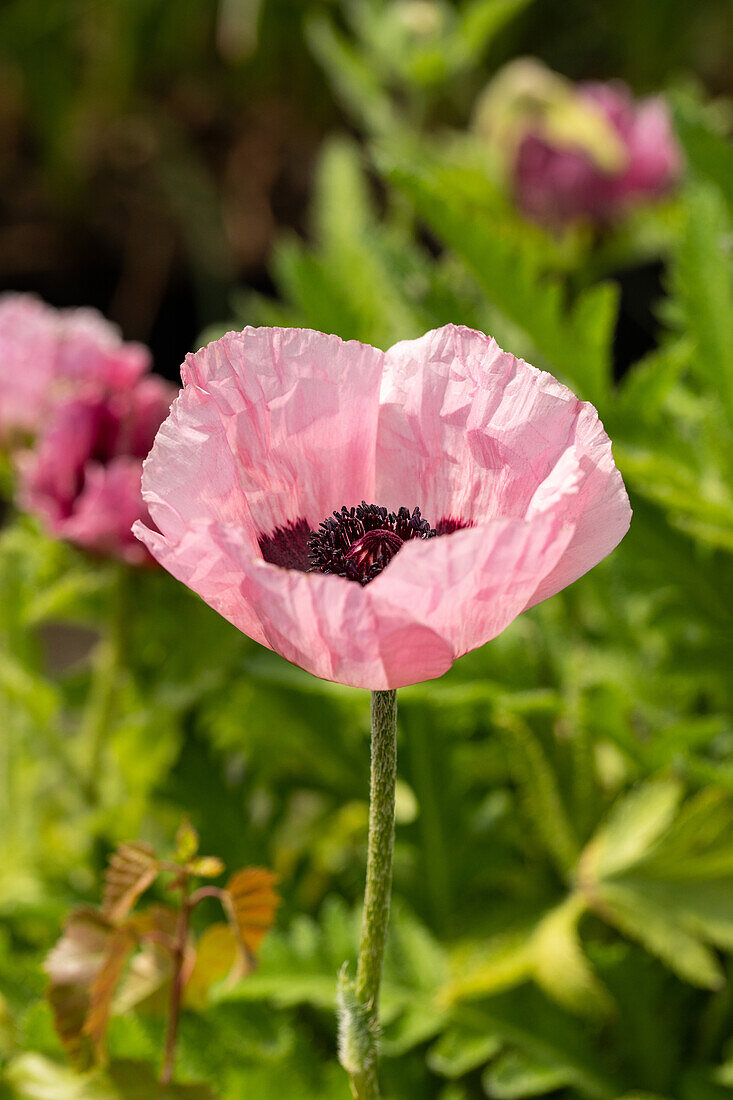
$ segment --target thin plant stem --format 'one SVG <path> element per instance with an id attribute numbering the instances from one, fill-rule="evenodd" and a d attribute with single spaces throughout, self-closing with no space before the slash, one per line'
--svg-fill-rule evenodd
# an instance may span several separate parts
<path id="1" fill-rule="evenodd" d="M 190 881 L 188 876 L 183 872 L 181 884 L 182 899 L 178 917 L 172 955 L 172 967 L 168 1022 L 166 1035 L 164 1059 L 160 1077 L 160 1084 L 167 1087 L 173 1079 L 180 1013 L 184 981 L 183 965 L 189 929 L 189 924 L 192 907 L 190 895 Z"/>
<path id="2" fill-rule="evenodd" d="M 394 817 L 397 749 L 396 734 L 397 703 L 395 690 L 371 692 L 371 773 L 369 831 L 365 899 L 355 992 L 362 1041 L 355 1043 L 352 1056 L 348 1059 L 352 1090 L 357 1100 L 379 1100 L 377 1041 L 379 1023 L 378 1006 L 385 944 L 390 908 L 395 821 Z"/>
<path id="3" fill-rule="evenodd" d="M 123 629 L 125 610 L 125 591 L 126 567 L 116 566 L 113 578 L 106 632 L 99 642 L 94 657 L 94 668 L 91 688 L 82 724 L 81 738 L 87 754 L 88 768 L 85 786 L 85 794 L 89 803 L 95 805 L 99 802 L 101 778 L 105 760 L 105 754 L 123 657 Z"/>

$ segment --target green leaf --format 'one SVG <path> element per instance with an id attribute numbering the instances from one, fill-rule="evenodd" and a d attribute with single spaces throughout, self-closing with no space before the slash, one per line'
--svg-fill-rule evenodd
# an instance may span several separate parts
<path id="1" fill-rule="evenodd" d="M 582 899 L 575 894 L 546 915 L 537 925 L 532 936 L 533 976 L 542 989 L 559 1004 L 571 1011 L 590 1016 L 607 1015 L 613 1010 L 613 1000 L 594 973 L 582 948 L 577 927 L 584 905 Z"/>
<path id="2" fill-rule="evenodd" d="M 683 979 L 694 985 L 711 989 L 719 989 L 725 982 L 715 955 L 697 937 L 686 931 L 680 922 L 679 913 L 666 911 L 647 899 L 642 891 L 636 890 L 630 885 L 613 882 L 597 887 L 598 898 L 597 907 L 605 919 L 639 942 L 650 952 L 658 957 Z"/>
<path id="3" fill-rule="evenodd" d="M 580 294 L 573 306 L 566 307 L 562 285 L 548 274 L 530 231 L 519 234 L 505 217 L 487 221 L 480 210 L 462 195 L 457 170 L 424 160 L 407 162 L 385 154 L 382 159 L 388 180 L 411 201 L 416 213 L 448 248 L 452 249 L 474 275 L 487 298 L 522 333 L 535 357 L 565 379 L 584 396 L 598 404 L 606 398 L 610 383 L 610 349 L 617 308 L 618 288 L 612 283 L 598 285 Z M 489 192 L 491 184 L 487 177 L 484 188 Z"/>
<path id="4" fill-rule="evenodd" d="M 10 1087 L 12 1100 L 215 1100 L 214 1094 L 204 1085 L 172 1085 L 161 1088 L 154 1068 L 145 1063 L 119 1061 L 111 1064 L 107 1073 L 79 1074 L 38 1054 L 26 1053 L 13 1060 L 7 1070 L 5 1077 Z"/>
<path id="5" fill-rule="evenodd" d="M 517 714 L 497 714 L 496 726 L 507 746 L 510 770 L 519 787 L 525 812 L 559 870 L 565 875 L 573 867 L 578 855 L 578 844 L 558 783 L 556 774 L 539 739 L 535 736 L 530 725 Z"/>
<path id="6" fill-rule="evenodd" d="M 336 1001 L 337 977 L 344 963 L 355 960 L 359 937 L 360 911 L 349 912 L 340 900 L 330 899 L 323 907 L 319 925 L 304 917 L 295 919 L 287 932 L 273 931 L 263 943 L 258 969 L 232 988 L 218 994 L 222 1001 L 269 1001 L 282 1008 L 305 1004 L 332 1012 Z M 447 973 L 443 951 L 415 918 L 395 906 L 387 942 L 381 998 L 381 1018 L 384 1029 L 384 1048 L 392 1053 L 403 1053 L 436 1034 L 445 1018 L 445 1007 L 436 1001 L 436 991 L 445 981 Z"/>
<path id="7" fill-rule="evenodd" d="M 637 788 L 614 805 L 605 822 L 586 848 L 581 861 L 581 878 L 588 876 L 594 880 L 609 878 L 639 862 L 672 822 L 683 792 L 680 784 L 670 780 L 653 780 Z"/>
<path id="8" fill-rule="evenodd" d="M 532 0 L 471 0 L 461 11 L 455 35 L 462 47 L 461 52 L 467 65 L 473 63 L 490 45 L 493 40 L 510 21 L 532 2 Z"/>
<path id="9" fill-rule="evenodd" d="M 483 1075 L 482 1082 L 485 1093 L 496 1100 L 521 1100 L 525 1097 L 542 1095 L 573 1083 L 572 1076 L 565 1067 L 545 1064 L 516 1051 L 507 1051 L 496 1059 Z"/>
<path id="10" fill-rule="evenodd" d="M 306 36 L 312 51 L 327 73 L 338 94 L 347 108 L 369 131 L 378 134 L 398 130 L 400 125 L 390 98 L 382 86 L 376 73 L 369 63 L 333 25 L 326 17 L 318 15 L 306 20 Z"/>
<path id="11" fill-rule="evenodd" d="M 702 111 L 691 102 L 679 98 L 675 104 L 674 116 L 677 133 L 683 146 L 689 166 L 693 169 L 696 175 L 717 185 L 727 202 L 730 215 L 733 219 L 733 146 L 727 137 L 715 131 L 707 121 Z"/>
<path id="12" fill-rule="evenodd" d="M 733 269 L 728 251 L 731 229 L 731 222 L 719 191 L 710 185 L 698 185 L 689 188 L 686 205 L 686 218 L 679 245 L 674 257 L 673 284 L 683 309 L 690 335 L 696 344 L 693 361 L 698 376 L 720 400 L 728 418 L 729 426 L 733 426 Z"/>
<path id="13" fill-rule="evenodd" d="M 530 1061 L 551 1068 L 576 1090 L 591 1100 L 614 1100 L 621 1090 L 615 1076 L 578 1024 L 577 1018 L 566 1013 L 547 999 L 533 985 L 526 985 L 470 1006 L 462 1006 L 456 1010 L 456 1018 L 497 1037 L 517 1048 Z"/>
<path id="14" fill-rule="evenodd" d="M 427 1064 L 432 1071 L 448 1078 L 458 1078 L 483 1065 L 496 1055 L 502 1046 L 501 1040 L 494 1035 L 474 1031 L 457 1021 L 448 1025 L 439 1038 L 429 1049 L 427 1055 Z"/>

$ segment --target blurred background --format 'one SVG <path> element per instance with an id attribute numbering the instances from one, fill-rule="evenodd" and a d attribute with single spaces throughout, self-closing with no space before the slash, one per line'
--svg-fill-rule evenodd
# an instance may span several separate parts
<path id="1" fill-rule="evenodd" d="M 308 209 L 319 149 L 327 134 L 346 130 L 360 137 L 360 128 L 312 49 L 304 29 L 325 15 L 348 28 L 349 5 L 301 0 L 106 0 L 6 0 L 0 13 L 0 200 L 2 213 L 0 288 L 36 291 L 55 306 L 93 304 L 121 326 L 126 337 L 150 344 L 159 370 L 174 378 L 183 355 L 205 328 L 219 321 L 237 289 L 272 290 L 272 243 L 287 230 L 308 234 Z M 515 55 L 532 55 L 574 80 L 620 78 L 640 94 L 692 80 L 716 97 L 731 91 L 730 10 L 728 0 L 665 0 L 643 5 L 628 0 L 548 0 L 507 6 L 514 16 L 477 46 L 472 61 L 446 81 L 438 73 L 419 82 L 424 127 L 467 125 L 475 98 L 491 73 Z M 412 4 L 416 33 L 430 35 L 431 20 L 445 19 L 451 4 Z M 395 91 L 404 95 L 404 73 L 385 73 Z"/>
<path id="2" fill-rule="evenodd" d="M 33 292 L 54 307 L 93 306 L 152 353 L 153 369 L 175 383 L 184 353 L 228 329 L 250 324 L 304 325 L 385 346 L 449 322 L 471 325 L 560 378 L 598 407 L 635 508 L 631 532 L 612 556 L 571 588 L 522 616 L 496 641 L 459 661 L 443 679 L 401 691 L 394 916 L 384 981 L 384 1100 L 514 1100 L 551 1094 L 572 1100 L 725 1100 L 733 1087 L 733 73 L 731 0 L 6 0 L 0 4 L 0 291 Z M 0 1032 L 0 1100 L 348 1099 L 335 1052 L 335 974 L 355 954 L 365 859 L 369 754 L 367 694 L 315 680 L 247 640 L 170 576 L 109 548 L 75 546 L 20 489 L 17 441 L 4 439 L 0 472 Z M 282 904 L 254 971 L 242 978 L 211 924 L 222 919 L 208 901 L 196 917 L 175 1087 L 158 1090 L 170 964 L 150 947 L 121 966 L 104 1005 L 104 1042 L 80 1057 L 93 963 L 68 928 L 61 953 L 45 964 L 70 912 L 100 904 L 108 859 L 123 841 L 142 841 L 169 858 L 185 816 L 228 870 L 260 865 L 278 874 Z M 588 111 L 586 82 L 603 82 L 608 118 Z M 171 891 L 159 880 L 140 903 L 171 904 Z M 0 386 L 8 388 L 9 328 L 0 347 Z M 539 142 L 540 172 L 520 167 Z M 42 422 L 21 441 L 41 449 Z"/>

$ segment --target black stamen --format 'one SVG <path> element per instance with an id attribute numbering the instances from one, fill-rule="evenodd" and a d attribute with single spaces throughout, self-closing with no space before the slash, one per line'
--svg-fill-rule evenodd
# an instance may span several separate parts
<path id="1" fill-rule="evenodd" d="M 314 532 L 305 518 L 290 521 L 259 537 L 258 542 L 264 560 L 280 567 L 305 572 L 319 572 L 338 575 L 365 585 L 381 573 L 406 541 L 417 538 L 426 539 L 451 533 L 472 524 L 451 516 L 440 518 L 433 529 L 417 507 L 411 512 L 403 506 L 391 514 L 383 507 L 362 502 L 360 506 L 342 509 L 325 518 Z"/>
<path id="2" fill-rule="evenodd" d="M 364 585 L 379 575 L 406 541 L 417 538 L 424 539 L 435 537 L 437 533 L 421 515 L 418 507 L 411 512 L 403 506 L 396 512 L 389 513 L 386 508 L 364 502 L 349 509 L 345 507 L 323 521 L 317 530 L 312 533 L 308 542 L 311 571 L 339 575 Z"/>

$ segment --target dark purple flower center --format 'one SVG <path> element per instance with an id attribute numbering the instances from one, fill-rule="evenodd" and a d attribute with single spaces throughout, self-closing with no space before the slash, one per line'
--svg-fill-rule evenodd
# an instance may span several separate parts
<path id="1" fill-rule="evenodd" d="M 341 510 L 326 518 L 309 538 L 310 565 L 312 571 L 338 575 L 365 585 L 383 570 L 407 540 L 435 538 L 437 533 L 422 516 L 418 507 L 411 512 L 404 506 L 396 512 L 388 512 L 386 508 L 362 502 L 359 506 Z"/>
<path id="2" fill-rule="evenodd" d="M 277 528 L 269 534 L 260 536 L 258 541 L 264 560 L 281 567 L 303 571 L 338 575 L 365 585 L 382 572 L 405 542 L 414 539 L 426 539 L 454 532 L 469 525 L 463 520 L 453 517 L 444 517 L 432 528 L 416 506 L 411 513 L 405 506 L 394 512 L 388 512 L 386 508 L 363 502 L 358 506 L 350 508 L 343 507 L 324 520 L 314 532 L 303 518 Z"/>

